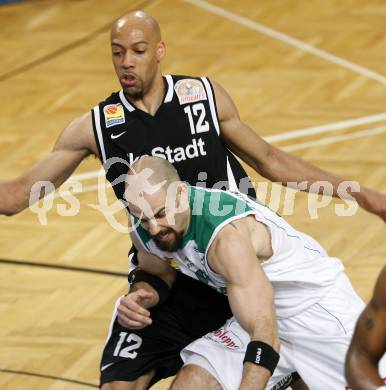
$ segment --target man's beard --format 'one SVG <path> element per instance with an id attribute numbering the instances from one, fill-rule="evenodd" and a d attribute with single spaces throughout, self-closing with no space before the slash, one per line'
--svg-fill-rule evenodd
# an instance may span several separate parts
<path id="1" fill-rule="evenodd" d="M 151 236 L 158 248 L 159 248 L 164 251 L 171 252 L 172 252 L 176 251 L 181 248 L 183 237 L 183 232 L 178 233 L 174 229 L 170 228 L 165 228 L 155 236 Z M 169 233 L 170 233 L 174 236 L 171 240 L 167 241 L 162 241 L 158 239 L 158 237 Z"/>
<path id="2" fill-rule="evenodd" d="M 132 91 L 130 87 L 126 87 L 122 86 L 123 91 L 125 96 L 129 98 L 134 100 L 138 100 L 142 98 L 144 94 L 142 89 L 133 90 Z"/>

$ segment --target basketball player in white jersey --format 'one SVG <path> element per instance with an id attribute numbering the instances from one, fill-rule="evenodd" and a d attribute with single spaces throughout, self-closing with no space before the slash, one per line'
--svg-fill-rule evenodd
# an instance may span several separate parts
<path id="1" fill-rule="evenodd" d="M 359 318 L 346 359 L 346 375 L 350 385 L 353 390 L 385 390 L 386 372 L 386 267 L 384 267 L 379 276 L 374 289 L 373 296 L 371 300 Z"/>
<path id="2" fill-rule="evenodd" d="M 344 361 L 357 318 L 364 305 L 345 274 L 340 260 L 330 257 L 320 245 L 310 237 L 294 229 L 272 210 L 238 193 L 193 187 L 181 182 L 175 168 L 165 160 L 153 157 L 143 157 L 131 166 L 127 179 L 126 197 L 133 227 L 133 241 L 139 250 L 155 255 L 144 259 L 140 256 L 140 266 L 171 283 L 175 271 L 168 262 L 171 257 L 178 263 L 182 272 L 227 295 L 234 315 L 223 327 L 190 344 L 181 352 L 186 365 L 197 366 L 209 373 L 226 390 L 269 389 L 291 372 L 297 371 L 311 390 L 345 389 Z M 173 385 L 174 389 L 195 390 L 191 375 L 186 376 L 183 369 Z"/>
<path id="3" fill-rule="evenodd" d="M 109 130 L 121 125 L 124 118 L 122 110 L 135 110 L 148 117 L 154 116 L 170 95 L 166 92 L 177 93 L 174 89 L 167 86 L 161 70 L 161 62 L 165 55 L 165 45 L 162 40 L 158 23 L 155 19 L 143 12 L 137 11 L 125 15 L 114 24 L 111 35 L 113 61 L 116 73 L 122 88 L 119 94 L 125 104 L 112 110 L 106 109 L 104 120 L 105 127 Z M 70 176 L 83 159 L 91 155 L 97 156 L 103 163 L 105 149 L 101 150 L 101 142 L 96 141 L 96 134 L 121 142 L 129 133 L 122 134 L 127 129 L 109 134 L 103 134 L 103 129 L 96 128 L 95 120 L 99 111 L 95 109 L 76 117 L 60 134 L 51 153 L 15 179 L 0 181 L 0 214 L 11 216 L 28 207 L 32 186 L 38 181 L 51 181 L 57 189 Z M 213 96 L 217 107 L 219 134 L 223 147 L 231 150 L 263 176 L 280 183 L 308 181 L 308 188 L 316 181 L 328 181 L 333 185 L 335 197 L 338 193 L 338 188 L 343 179 L 314 167 L 303 161 L 285 153 L 268 144 L 240 120 L 236 107 L 227 92 L 217 83 L 213 83 Z M 103 380 L 104 390 L 146 388 L 149 384 L 158 368 L 153 355 L 145 363 L 139 363 L 137 369 L 124 369 L 122 373 L 114 370 L 115 364 L 102 364 L 106 369 L 102 372 L 109 376 Z M 351 194 L 364 209 L 386 220 L 386 196 L 375 191 L 362 187 L 360 192 Z M 122 308 L 126 307 L 126 317 L 120 320 L 128 328 L 136 328 L 129 322 L 135 320 L 137 313 L 129 307 L 130 295 L 122 303 Z M 159 145 L 158 150 L 163 150 L 169 159 L 167 145 Z M 205 153 L 198 142 L 192 146 L 201 152 L 201 156 Z M 190 164 L 194 168 L 200 159 L 190 159 Z M 161 329 L 158 323 L 154 322 L 152 332 Z M 126 358 L 128 366 L 135 361 Z M 172 370 L 180 366 L 178 361 Z M 186 127 L 190 119 L 186 116 Z M 222 176 L 226 176 L 227 172 L 220 172 Z M 152 361 L 156 366 L 149 366 Z M 172 346 L 178 344 L 176 339 Z M 133 138 L 138 136 L 137 132 Z"/>

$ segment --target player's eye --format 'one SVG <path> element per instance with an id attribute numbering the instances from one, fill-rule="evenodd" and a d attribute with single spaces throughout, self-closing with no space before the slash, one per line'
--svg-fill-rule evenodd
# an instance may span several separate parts
<path id="1" fill-rule="evenodd" d="M 166 215 L 166 210 L 164 209 L 160 211 L 159 211 L 156 216 L 157 219 L 164 218 Z"/>

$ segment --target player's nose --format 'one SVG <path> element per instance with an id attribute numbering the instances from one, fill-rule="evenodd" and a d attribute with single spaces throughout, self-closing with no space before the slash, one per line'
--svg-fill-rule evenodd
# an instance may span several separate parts
<path id="1" fill-rule="evenodd" d="M 130 51 L 127 51 L 124 56 L 123 58 L 122 65 L 125 68 L 134 68 L 135 66 L 135 61 L 134 57 Z"/>
<path id="2" fill-rule="evenodd" d="M 154 219 L 150 219 L 152 220 L 149 220 L 148 230 L 150 235 L 154 236 L 158 234 L 159 233 L 161 229 L 156 220 Z"/>

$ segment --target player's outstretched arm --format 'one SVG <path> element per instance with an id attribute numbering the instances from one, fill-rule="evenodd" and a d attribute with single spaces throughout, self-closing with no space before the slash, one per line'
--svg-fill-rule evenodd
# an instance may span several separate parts
<path id="1" fill-rule="evenodd" d="M 385 384 L 378 372 L 378 362 L 386 351 L 386 266 L 382 271 L 377 281 L 372 299 L 359 318 L 346 359 L 346 376 L 349 383 L 353 390 L 373 390 Z"/>
<path id="2" fill-rule="evenodd" d="M 224 277 L 227 287 L 228 299 L 234 315 L 244 329 L 249 333 L 251 340 L 265 343 L 266 347 L 261 353 L 267 357 L 272 354 L 277 355 L 279 344 L 274 304 L 274 294 L 272 286 L 260 266 L 250 239 L 248 230 L 244 222 L 240 220 L 224 227 L 218 234 L 208 252 L 208 263 L 213 270 Z M 262 365 L 253 364 L 249 360 L 244 363 L 242 380 L 240 389 L 244 390 L 251 389 L 264 389 L 271 375 L 270 370 Z M 266 228 L 262 227 L 262 237 Z M 253 356 L 256 357 L 257 348 Z M 257 344 L 252 343 L 251 347 Z"/>
<path id="3" fill-rule="evenodd" d="M 333 190 L 333 196 L 340 196 L 337 189 L 344 179 L 333 174 L 322 170 L 296 157 L 282 151 L 266 142 L 244 123 L 240 119 L 238 111 L 230 96 L 219 84 L 213 83 L 219 117 L 222 136 L 231 150 L 260 174 L 272 181 L 277 182 L 281 182 L 285 185 L 290 182 L 300 183 L 301 182 L 307 182 L 305 190 L 309 191 L 311 185 L 317 181 L 326 181 L 332 184 Z M 360 192 L 356 192 L 344 190 L 356 200 L 360 206 L 370 212 L 380 216 L 386 223 L 386 195 L 361 186 Z"/>
<path id="4" fill-rule="evenodd" d="M 117 309 L 118 315 L 118 322 L 123 326 L 133 330 L 144 328 L 152 323 L 151 314 L 148 309 L 161 306 L 168 296 L 171 288 L 175 281 L 175 270 L 158 257 L 146 252 L 138 252 L 137 256 L 139 264 L 129 275 L 130 289 L 129 293 L 122 298 Z"/>
<path id="5" fill-rule="evenodd" d="M 0 180 L 0 214 L 11 216 L 17 213 L 28 207 L 31 194 L 31 190 L 34 184 L 39 181 L 46 181 L 50 182 L 57 188 L 67 179 L 83 159 L 94 151 L 95 140 L 93 136 L 91 113 L 87 113 L 82 116 L 72 121 L 63 131 L 59 137 L 51 153 L 37 163 L 18 177 L 12 180 Z M 42 194 L 36 194 L 38 198 Z"/>
<path id="6" fill-rule="evenodd" d="M 134 330 L 143 328 L 152 324 L 151 314 L 148 309 L 162 305 L 167 298 L 170 290 L 175 281 L 176 275 L 176 271 L 161 259 L 147 252 L 143 252 L 139 251 L 137 255 L 138 266 L 131 273 L 129 277 L 130 287 L 129 293 L 122 298 L 117 309 L 118 315 L 118 322 L 123 326 Z M 140 249 L 141 247 L 133 234 L 131 236 L 134 245 Z"/>
<path id="7" fill-rule="evenodd" d="M 142 270 L 158 277 L 161 279 L 171 288 L 175 282 L 176 278 L 176 270 L 167 263 L 157 256 L 147 252 L 143 252 L 139 251 L 138 254 L 138 265 Z"/>

